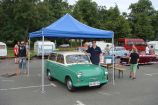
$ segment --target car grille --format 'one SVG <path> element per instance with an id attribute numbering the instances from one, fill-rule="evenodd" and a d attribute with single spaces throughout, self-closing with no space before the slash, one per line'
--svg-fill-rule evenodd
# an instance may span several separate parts
<path id="1" fill-rule="evenodd" d="M 92 82 L 100 80 L 102 78 L 99 76 L 90 76 L 88 77 L 83 77 L 85 78 L 84 81 L 88 82 Z"/>

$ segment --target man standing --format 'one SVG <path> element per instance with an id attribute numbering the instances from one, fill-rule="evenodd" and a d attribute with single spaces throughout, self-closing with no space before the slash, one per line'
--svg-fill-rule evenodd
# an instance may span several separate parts
<path id="1" fill-rule="evenodd" d="M 107 44 L 105 49 L 105 53 L 106 55 L 110 55 L 110 49 L 109 44 Z"/>
<path id="2" fill-rule="evenodd" d="M 129 60 L 130 66 L 130 73 L 129 77 L 133 79 L 136 79 L 136 73 L 139 60 L 139 56 L 137 52 L 137 50 L 138 49 L 134 48 L 132 50 L 132 54 L 131 52 Z"/>
<path id="3" fill-rule="evenodd" d="M 100 59 L 100 54 L 102 53 L 100 47 L 99 48 L 96 44 L 96 41 L 92 41 L 92 47 L 88 48 L 89 49 L 85 52 L 90 53 L 90 58 L 92 63 L 96 65 L 99 65 Z"/>
<path id="4" fill-rule="evenodd" d="M 19 47 L 19 69 L 21 69 L 19 70 L 20 72 L 22 72 L 22 69 L 25 74 L 27 73 L 27 69 L 26 69 L 26 57 L 27 57 L 27 50 L 26 50 L 26 47 L 24 41 L 22 41 L 20 47 Z M 20 70 L 21 70 L 21 71 Z"/>

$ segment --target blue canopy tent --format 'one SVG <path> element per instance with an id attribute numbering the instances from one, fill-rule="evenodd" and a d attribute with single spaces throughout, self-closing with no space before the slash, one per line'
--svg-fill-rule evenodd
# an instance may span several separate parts
<path id="1" fill-rule="evenodd" d="M 30 38 L 39 37 L 43 37 L 41 36 L 48 37 L 53 38 L 51 37 L 64 38 L 62 37 L 67 38 L 112 38 L 113 36 L 113 32 L 111 31 L 100 30 L 100 29 L 93 28 L 82 23 L 81 23 L 70 15 L 68 14 L 65 15 L 55 22 L 50 25 L 46 27 L 41 29 L 41 30 L 30 33 L 29 36 Z"/>
<path id="2" fill-rule="evenodd" d="M 37 31 L 29 33 L 29 41 L 31 38 L 40 37 L 41 37 L 44 44 L 44 39 L 45 37 L 50 38 L 76 38 L 80 39 L 91 38 L 110 38 L 112 39 L 112 43 L 114 43 L 114 33 L 112 31 L 108 31 L 94 28 L 84 24 L 80 22 L 74 18 L 69 14 L 67 14 L 65 15 L 55 22 L 46 27 L 43 28 Z M 44 92 L 44 50 L 43 48 L 42 59 L 42 92 Z M 28 62 L 28 75 L 29 73 L 29 60 Z M 114 81 L 113 82 L 114 84 Z"/>

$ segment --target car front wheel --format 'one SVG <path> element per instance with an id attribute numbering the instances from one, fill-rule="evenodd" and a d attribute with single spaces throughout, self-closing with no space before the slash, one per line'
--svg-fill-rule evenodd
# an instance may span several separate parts
<path id="1" fill-rule="evenodd" d="M 54 80 L 52 76 L 51 75 L 50 71 L 48 69 L 47 74 L 48 80 L 53 81 Z"/>
<path id="2" fill-rule="evenodd" d="M 75 90 L 75 87 L 74 87 L 71 79 L 69 78 L 67 78 L 66 81 L 66 85 L 68 90 L 72 92 L 73 91 Z"/>

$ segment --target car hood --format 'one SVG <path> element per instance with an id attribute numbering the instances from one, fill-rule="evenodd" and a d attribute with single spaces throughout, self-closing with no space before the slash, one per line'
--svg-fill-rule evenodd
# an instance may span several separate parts
<path id="1" fill-rule="evenodd" d="M 104 69 L 97 65 L 89 64 L 77 64 L 73 65 L 69 65 L 68 68 L 69 69 L 73 71 L 73 72 L 80 73 L 80 72 L 84 74 L 85 75 L 90 75 L 88 76 L 93 75 L 98 75 L 104 72 Z"/>

